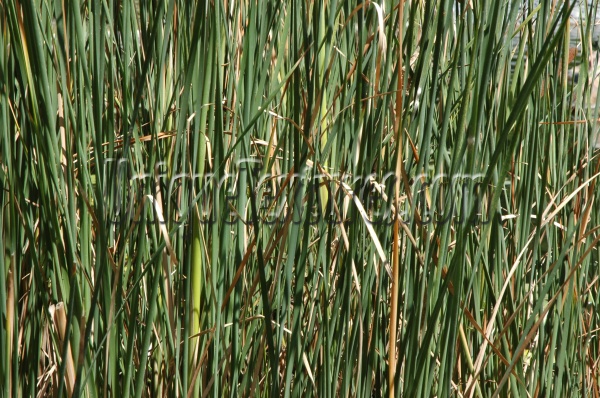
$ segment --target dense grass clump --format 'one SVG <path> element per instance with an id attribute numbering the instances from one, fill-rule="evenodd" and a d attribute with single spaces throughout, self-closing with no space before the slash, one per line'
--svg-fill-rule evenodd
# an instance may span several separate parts
<path id="1" fill-rule="evenodd" d="M 270 397 L 599 396 L 600 205 L 598 148 L 596 3 L 564 1 L 340 1 L 336 0 L 232 1 L 0 0 L 0 396 Z"/>

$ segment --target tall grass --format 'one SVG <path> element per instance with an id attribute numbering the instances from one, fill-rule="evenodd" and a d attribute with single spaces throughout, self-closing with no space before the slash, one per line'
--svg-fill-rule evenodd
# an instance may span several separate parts
<path id="1" fill-rule="evenodd" d="M 391 1 L 224 1 L 0 0 L 0 270 L 0 390 L 2 396 L 231 396 L 599 396 L 599 225 L 596 75 L 593 29 L 598 4 L 579 3 L 581 18 L 571 17 L 572 1 Z M 578 44 L 569 38 L 577 30 Z"/>

